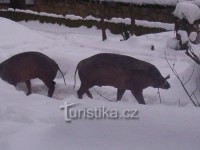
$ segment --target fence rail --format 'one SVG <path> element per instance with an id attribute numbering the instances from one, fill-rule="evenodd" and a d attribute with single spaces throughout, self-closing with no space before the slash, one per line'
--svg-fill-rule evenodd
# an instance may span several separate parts
<path id="1" fill-rule="evenodd" d="M 89 28 L 96 26 L 99 30 L 101 28 L 101 24 L 99 20 L 84 20 L 86 19 L 75 20 L 62 17 L 44 16 L 38 14 L 34 14 L 22 12 L 14 11 L 1 10 L 0 13 L 0 17 L 2 17 L 10 19 L 14 21 L 38 21 L 42 23 L 49 23 L 63 25 L 67 27 L 71 27 L 75 28 L 76 27 L 85 26 Z M 166 31 L 166 29 L 162 28 L 154 28 L 139 26 L 135 25 L 134 27 L 129 24 L 122 23 L 106 22 L 105 23 L 106 29 L 110 30 L 111 33 L 116 34 L 121 34 L 123 31 L 125 26 L 128 31 L 134 31 L 132 32 L 136 35 L 140 35 L 152 33 L 157 33 Z"/>

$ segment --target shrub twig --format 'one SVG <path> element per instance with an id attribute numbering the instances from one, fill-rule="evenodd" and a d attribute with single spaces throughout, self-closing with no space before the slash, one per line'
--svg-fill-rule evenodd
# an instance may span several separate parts
<path id="1" fill-rule="evenodd" d="M 185 85 L 179 76 L 174 67 L 174 64 L 173 66 L 170 64 L 166 54 L 166 51 L 165 54 L 165 60 L 166 60 L 168 65 L 178 80 L 182 86 L 187 95 L 193 104 L 194 106 L 199 107 L 200 107 L 200 105 L 197 105 L 194 101 L 192 97 L 192 95 L 195 95 L 193 93 L 194 93 L 195 93 L 198 88 L 197 86 L 195 90 L 196 91 L 192 91 L 194 92 L 191 94 L 190 94 L 185 86 Z M 192 76 L 193 76 L 194 71 L 193 71 L 191 76 L 189 78 L 190 81 L 191 77 Z M 186 81 L 187 83 L 188 81 L 189 80 Z"/>

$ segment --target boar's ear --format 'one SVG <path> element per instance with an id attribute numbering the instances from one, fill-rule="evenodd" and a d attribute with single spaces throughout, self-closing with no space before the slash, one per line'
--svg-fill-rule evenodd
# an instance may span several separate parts
<path id="1" fill-rule="evenodd" d="M 166 77 L 165 78 L 166 80 L 170 78 L 170 74 Z"/>

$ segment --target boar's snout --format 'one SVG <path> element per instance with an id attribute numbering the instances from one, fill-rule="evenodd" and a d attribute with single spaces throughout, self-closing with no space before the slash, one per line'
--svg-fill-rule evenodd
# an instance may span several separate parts
<path id="1" fill-rule="evenodd" d="M 168 81 L 166 80 L 163 86 L 159 88 L 165 89 L 169 89 L 171 87 Z"/>
<path id="2" fill-rule="evenodd" d="M 162 84 L 161 84 L 159 88 L 165 89 L 169 89 L 171 87 L 168 81 L 166 80 L 170 78 L 170 75 L 169 75 L 164 79 L 164 83 Z"/>

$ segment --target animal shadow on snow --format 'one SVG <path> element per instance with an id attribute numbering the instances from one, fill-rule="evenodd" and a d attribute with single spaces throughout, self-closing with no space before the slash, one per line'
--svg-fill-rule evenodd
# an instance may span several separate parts
<path id="1" fill-rule="evenodd" d="M 109 86 L 99 87 L 95 86 L 95 90 L 94 88 L 89 89 L 92 94 L 94 99 L 89 99 L 85 93 L 83 97 L 85 99 L 96 100 L 113 102 L 117 102 L 116 97 L 117 89 Z M 55 86 L 55 90 L 52 98 L 55 99 L 59 100 L 63 100 L 66 98 L 73 96 L 77 98 L 77 89 L 80 87 L 78 86 L 77 85 L 75 89 L 73 89 L 73 85 L 68 84 L 66 85 L 60 81 L 59 82 L 55 80 L 56 84 Z M 48 96 L 47 93 L 48 93 L 48 89 L 44 84 L 43 82 L 38 79 L 33 79 L 32 81 L 31 79 L 32 94 L 36 94 Z M 135 98 L 131 93 L 128 89 L 123 96 L 121 101 L 118 102 L 130 102 L 136 104 L 138 104 Z M 148 104 L 152 104 L 159 103 L 158 95 L 156 94 L 154 95 L 153 93 L 152 95 L 148 94 L 144 94 L 144 97 L 147 103 Z M 26 83 L 19 83 L 16 87 L 17 90 L 19 91 L 23 91 L 25 95 L 27 92 L 27 88 L 25 84 Z"/>
<path id="2" fill-rule="evenodd" d="M 72 85 L 65 85 L 65 84 L 61 82 L 63 81 L 57 82 L 59 81 L 54 80 L 56 83 L 55 88 L 55 92 L 54 90 L 53 97 L 51 98 L 59 100 L 63 100 L 68 97 L 72 96 L 76 97 L 76 95 L 77 95 L 75 90 L 74 90 Z M 48 96 L 48 89 L 44 84 L 43 82 L 38 79 L 35 79 L 31 80 L 32 93 L 30 94 L 36 94 Z M 25 95 L 27 92 L 27 88 L 25 84 L 26 83 L 19 83 L 16 87 L 17 90 L 19 91 L 23 91 Z"/>
<path id="3" fill-rule="evenodd" d="M 95 85 L 95 89 L 93 88 L 89 89 L 93 96 L 93 98 L 99 100 L 104 101 L 117 102 L 117 96 L 116 98 L 117 90 L 117 89 L 113 87 L 107 86 L 100 87 L 96 86 Z M 155 90 L 155 93 L 149 94 L 144 92 L 144 98 L 147 104 L 153 105 L 154 104 L 159 104 L 160 102 L 158 94 L 157 94 Z M 128 103 L 138 104 L 137 100 L 135 98 L 129 90 L 128 91 L 127 89 L 122 98 L 119 102 Z M 83 98 L 88 98 L 86 94 L 84 94 Z M 160 98 L 164 101 L 164 99 Z"/>
<path id="4" fill-rule="evenodd" d="M 92 94 L 94 99 L 97 99 L 102 101 L 117 102 L 117 93 L 117 89 L 113 87 L 109 86 L 105 86 L 101 87 L 95 86 L 95 89 L 93 88 L 90 89 L 90 91 Z M 128 89 L 127 91 L 126 89 L 126 91 L 121 100 L 119 101 L 118 102 L 126 102 L 124 103 L 128 102 L 136 104 L 138 103 L 135 98 Z M 87 96 L 85 95 L 82 97 L 87 98 Z"/>

